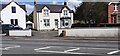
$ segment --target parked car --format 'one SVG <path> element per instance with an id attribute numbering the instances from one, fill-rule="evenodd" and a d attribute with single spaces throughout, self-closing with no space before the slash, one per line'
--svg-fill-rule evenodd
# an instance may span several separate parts
<path id="1" fill-rule="evenodd" d="M 15 24 L 13 30 L 23 30 L 23 28 L 17 25 L 16 27 Z"/>
<path id="2" fill-rule="evenodd" d="M 2 27 L 2 33 L 6 33 L 10 30 L 22 30 L 22 28 L 21 27 L 10 24 L 3 24 L 1 25 Z"/>

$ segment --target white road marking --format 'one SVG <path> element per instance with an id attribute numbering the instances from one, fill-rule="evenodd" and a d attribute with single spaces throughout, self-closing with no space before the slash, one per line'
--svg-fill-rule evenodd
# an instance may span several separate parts
<path id="1" fill-rule="evenodd" d="M 38 52 L 42 52 L 53 53 L 57 53 L 68 54 L 94 54 L 92 53 L 79 53 L 71 52 L 67 52 L 55 51 L 46 51 L 40 50 L 42 51 L 35 51 Z"/>
<path id="2" fill-rule="evenodd" d="M 18 45 L 16 46 L 12 46 L 3 48 L 8 50 L 12 48 L 22 47 Z"/>
<path id="3" fill-rule="evenodd" d="M 52 47 L 48 46 L 46 47 L 45 47 L 34 49 L 35 50 L 39 50 L 51 48 Z"/>
<path id="4" fill-rule="evenodd" d="M 119 49 L 115 49 L 105 48 L 91 48 L 83 47 L 79 47 L 82 49 L 98 49 L 109 50 L 117 50 Z"/>
<path id="5" fill-rule="evenodd" d="M 68 47 L 66 48 L 71 48 L 70 49 L 62 51 L 51 51 L 53 50 L 49 51 L 46 49 L 52 48 L 56 48 L 57 47 L 61 48 L 65 48 L 67 47 L 65 46 L 49 46 L 45 47 L 34 49 L 36 52 L 44 52 L 53 53 L 57 53 L 70 54 L 95 54 L 93 53 L 83 53 L 71 52 L 74 51 L 82 49 L 89 49 L 102 50 L 116 50 L 118 51 L 113 51 L 106 54 L 114 54 L 120 52 L 120 50 L 116 49 L 104 48 L 94 48 L 90 47 L 92 48 L 82 47 Z M 44 51 L 44 49 L 45 49 L 45 50 Z"/>
<path id="6" fill-rule="evenodd" d="M 117 51 L 113 51 L 106 54 L 111 54 L 109 55 L 114 54 L 120 52 L 120 50 L 115 50 Z"/>
<path id="7" fill-rule="evenodd" d="M 75 48 L 86 49 L 98 49 L 109 50 L 118 50 L 118 49 L 106 48 L 101 48 L 91 47 L 87 48 L 89 47 L 67 47 L 70 48 Z M 63 47 L 64 49 L 64 46 L 48 46 L 51 47 Z"/>
<path id="8" fill-rule="evenodd" d="M 9 49 L 1 48 L 0 49 L 1 50 L 7 50 Z"/>
<path id="9" fill-rule="evenodd" d="M 66 50 L 63 52 L 68 52 L 78 50 L 80 50 L 80 48 L 77 48 L 73 49 Z"/>
<path id="10" fill-rule="evenodd" d="M 7 34 L 5 34 L 0 34 L 0 36 L 3 36 Z"/>

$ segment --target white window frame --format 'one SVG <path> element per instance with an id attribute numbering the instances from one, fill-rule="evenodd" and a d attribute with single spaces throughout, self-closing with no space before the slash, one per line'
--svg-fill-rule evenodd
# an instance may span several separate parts
<path id="1" fill-rule="evenodd" d="M 116 3 L 114 6 L 114 11 L 118 11 L 118 5 Z"/>
<path id="2" fill-rule="evenodd" d="M 43 10 L 44 12 L 44 16 L 49 16 L 49 10 L 45 9 Z"/>
<path id="3" fill-rule="evenodd" d="M 63 15 L 66 16 L 68 15 L 68 10 L 63 10 Z"/>
<path id="4" fill-rule="evenodd" d="M 48 27 L 49 25 L 50 27 L 50 19 L 44 19 L 44 26 Z"/>

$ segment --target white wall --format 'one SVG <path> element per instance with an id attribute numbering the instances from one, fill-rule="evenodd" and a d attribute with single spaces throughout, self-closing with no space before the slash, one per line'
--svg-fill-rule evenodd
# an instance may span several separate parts
<path id="1" fill-rule="evenodd" d="M 9 30 L 9 36 L 32 36 L 32 33 L 30 29 L 28 30 Z"/>
<path id="2" fill-rule="evenodd" d="M 85 28 L 81 29 L 83 28 L 79 29 L 59 29 L 58 34 L 59 36 L 61 34 L 63 30 L 67 31 L 66 32 L 66 36 L 74 36 L 79 37 L 77 36 L 82 37 L 118 37 L 118 28 Z"/>
<path id="3" fill-rule="evenodd" d="M 49 30 L 55 28 L 55 21 L 53 20 L 58 19 L 59 22 L 57 23 L 60 25 L 60 20 L 59 13 L 49 13 L 49 16 L 48 17 L 44 17 L 43 13 L 37 13 L 39 16 L 39 21 L 38 25 L 39 23 L 38 27 L 39 25 L 38 29 L 41 30 Z M 49 27 L 44 26 L 44 20 L 42 19 L 50 19 L 50 26 L 47 26 Z M 61 26 L 59 26 L 59 27 L 60 27 Z"/>
<path id="4" fill-rule="evenodd" d="M 1 24 L 11 24 L 10 20 L 13 19 L 18 19 L 18 25 L 24 29 L 26 28 L 26 12 L 21 8 L 14 2 L 12 2 L 12 3 L 5 7 L 1 12 L 1 20 L 4 22 Z M 16 7 L 16 13 L 12 13 L 11 7 L 14 6 Z"/>

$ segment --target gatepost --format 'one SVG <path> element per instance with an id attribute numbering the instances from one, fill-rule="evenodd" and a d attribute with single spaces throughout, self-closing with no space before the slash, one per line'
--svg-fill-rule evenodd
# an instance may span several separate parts
<path id="1" fill-rule="evenodd" d="M 66 37 L 66 30 L 64 30 L 62 31 L 63 37 Z"/>

